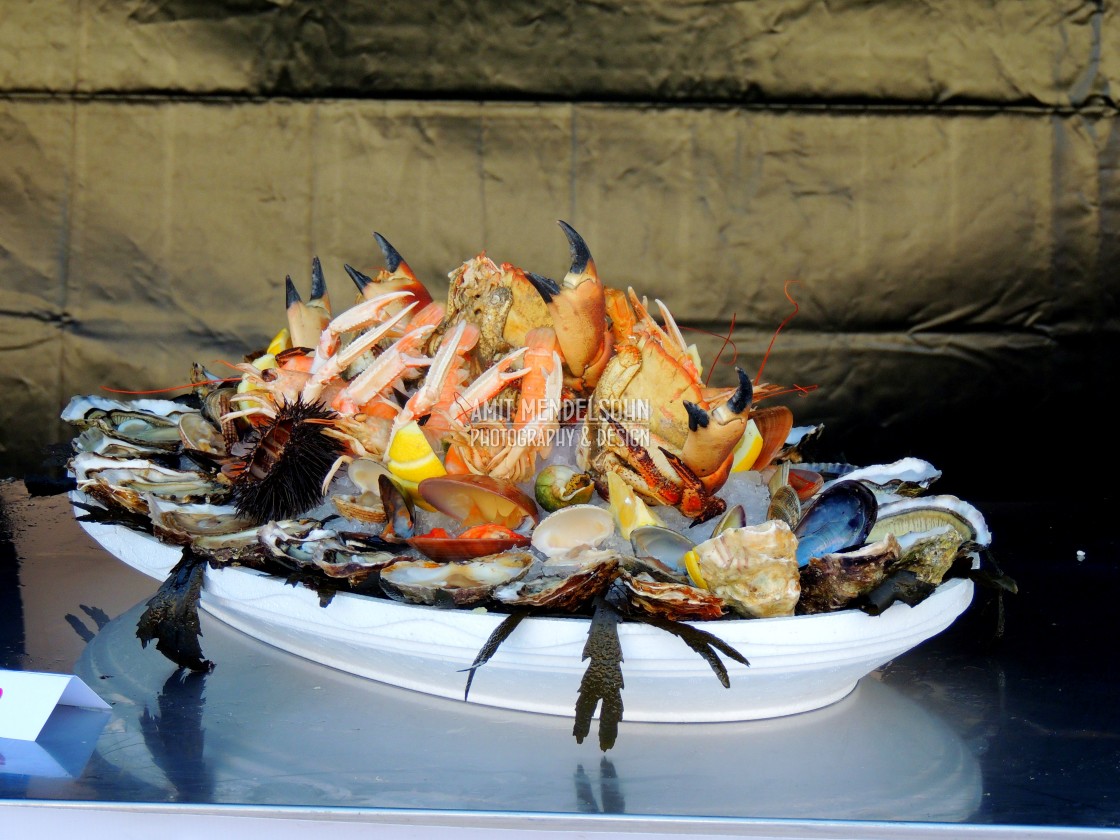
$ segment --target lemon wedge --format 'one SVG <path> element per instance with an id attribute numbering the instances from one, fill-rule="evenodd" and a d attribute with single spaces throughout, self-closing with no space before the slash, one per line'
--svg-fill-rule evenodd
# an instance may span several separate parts
<path id="1" fill-rule="evenodd" d="M 618 525 L 621 536 L 628 540 L 633 529 L 649 525 L 663 526 L 662 520 L 648 508 L 646 504 L 628 484 L 616 473 L 608 472 L 607 480 L 610 508 Z"/>
<path id="2" fill-rule="evenodd" d="M 418 483 L 426 478 L 446 475 L 446 470 L 417 422 L 413 421 L 399 429 L 391 442 L 386 454 L 385 465 L 416 503 L 428 510 L 433 510 L 418 492 Z"/>
<path id="3" fill-rule="evenodd" d="M 266 353 L 274 356 L 284 350 L 290 349 L 292 346 L 289 328 L 284 326 L 276 335 L 272 340 L 266 349 Z"/>
<path id="4" fill-rule="evenodd" d="M 754 420 L 750 419 L 746 424 L 742 438 L 734 451 L 731 472 L 747 471 L 751 469 L 760 454 L 763 443 L 763 437 Z"/>
<path id="5" fill-rule="evenodd" d="M 689 577 L 694 585 L 703 589 L 707 589 L 707 584 L 699 569 L 699 558 L 695 550 L 688 550 L 683 557 L 683 562 Z"/>

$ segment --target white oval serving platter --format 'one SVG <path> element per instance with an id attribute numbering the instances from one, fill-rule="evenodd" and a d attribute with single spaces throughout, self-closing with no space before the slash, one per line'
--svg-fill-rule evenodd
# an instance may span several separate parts
<path id="1" fill-rule="evenodd" d="M 913 608 L 898 602 L 878 617 L 851 610 L 819 615 L 693 623 L 730 644 L 750 661 L 750 667 L 725 659 L 731 686 L 724 689 L 706 663 L 680 640 L 663 631 L 641 623 L 625 622 L 618 625 L 623 656 L 624 716 L 627 721 L 668 722 L 741 721 L 777 717 L 816 709 L 843 699 L 865 675 L 948 627 L 971 604 L 973 583 L 959 578 L 944 582 L 929 598 Z M 463 700 L 467 669 L 504 615 L 481 611 L 439 609 L 344 593 L 337 594 L 327 607 L 320 607 L 317 593 L 251 569 L 206 569 L 200 607 L 213 616 L 256 639 L 309 660 L 363 677 L 441 697 Z M 580 618 L 527 618 L 475 674 L 468 702 L 508 709 L 571 717 L 586 663 L 581 657 L 590 621 Z M 161 582 L 181 556 L 181 549 L 122 526 L 82 522 L 82 526 L 105 550 L 135 569 Z"/>

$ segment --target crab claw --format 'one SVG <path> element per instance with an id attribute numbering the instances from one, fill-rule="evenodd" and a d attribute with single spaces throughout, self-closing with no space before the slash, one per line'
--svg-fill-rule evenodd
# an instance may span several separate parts
<path id="1" fill-rule="evenodd" d="M 572 376 L 569 384 L 581 391 L 594 387 L 610 356 L 611 342 L 607 326 L 604 288 L 598 276 L 594 261 L 584 239 L 566 222 L 558 221 L 569 242 L 571 266 L 561 282 L 527 271 L 526 276 L 544 300 L 551 315 L 566 367 Z"/>
<path id="2" fill-rule="evenodd" d="M 681 459 L 662 447 L 659 451 L 677 473 L 681 480 L 681 498 L 676 506 L 684 514 L 692 518 L 692 525 L 698 525 L 723 513 L 726 509 L 726 502 L 708 490 L 693 470 Z"/>
<path id="3" fill-rule="evenodd" d="M 389 291 L 409 291 L 420 304 L 420 309 L 432 302 L 432 297 L 396 249 L 380 233 L 374 232 L 374 237 L 385 259 L 385 268 L 378 272 L 376 277 L 371 277 L 348 265 L 343 266 L 365 300 Z"/>
<path id="4" fill-rule="evenodd" d="M 741 439 L 746 426 L 753 389 L 750 378 L 742 369 L 736 368 L 740 384 L 726 402 L 708 411 L 694 404 L 685 402 L 685 407 L 689 417 L 689 431 L 681 451 L 681 458 L 695 474 L 703 479 L 720 474 L 729 469 L 735 447 Z"/>
<path id="5" fill-rule="evenodd" d="M 294 347 L 314 348 L 318 342 L 321 332 L 331 319 L 325 283 L 318 258 L 314 258 L 312 264 L 312 288 L 309 302 L 304 303 L 289 274 L 285 279 L 286 297 L 286 309 L 291 340 Z"/>

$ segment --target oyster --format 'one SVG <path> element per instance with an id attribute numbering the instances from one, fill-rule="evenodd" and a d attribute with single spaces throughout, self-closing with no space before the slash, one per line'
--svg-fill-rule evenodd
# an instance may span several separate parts
<path id="1" fill-rule="evenodd" d="M 914 572 L 919 579 L 934 586 L 939 585 L 960 554 L 965 541 L 961 533 L 953 528 L 947 528 L 940 532 L 919 538 L 906 548 L 897 562 L 897 568 Z"/>
<path id="2" fill-rule="evenodd" d="M 879 510 L 875 525 L 869 533 L 868 540 L 880 539 L 887 533 L 893 533 L 905 547 L 907 543 L 906 535 L 940 530 L 946 526 L 954 528 L 966 539 L 983 546 L 990 545 L 991 535 L 982 513 L 972 505 L 952 495 L 938 495 L 899 500 L 883 505 Z"/>
<path id="3" fill-rule="evenodd" d="M 889 533 L 884 540 L 866 545 L 848 552 L 827 554 L 821 557 L 813 557 L 800 571 L 801 596 L 797 606 L 797 614 L 810 614 L 828 612 L 843 609 L 855 599 L 879 585 L 898 561 L 901 551 L 897 540 Z"/>
<path id="4" fill-rule="evenodd" d="M 611 537 L 615 532 L 614 516 L 607 510 L 593 505 L 585 504 L 561 508 L 545 517 L 535 528 L 532 535 L 532 547 L 548 558 L 568 553 L 575 549 L 595 548 Z"/>
<path id="5" fill-rule="evenodd" d="M 117 401 L 94 396 L 74 396 L 61 413 L 61 419 L 81 429 L 97 428 L 114 438 L 128 442 L 157 448 L 167 451 L 177 451 L 180 446 L 178 422 L 184 413 L 198 413 L 195 409 L 177 402 L 162 400 Z"/>
<path id="6" fill-rule="evenodd" d="M 496 588 L 520 579 L 526 574 L 533 562 L 530 552 L 516 550 L 469 560 L 442 563 L 430 560 L 398 560 L 381 569 L 381 585 L 386 594 L 398 600 L 421 604 L 451 607 L 471 606 L 489 598 Z"/>
<path id="7" fill-rule="evenodd" d="M 165 541 L 181 545 L 191 544 L 200 539 L 210 539 L 213 546 L 215 538 L 225 538 L 232 541 L 255 545 L 257 541 L 257 526 L 249 519 L 241 515 L 233 505 L 194 504 L 180 504 L 149 494 L 146 499 L 149 517 L 152 522 L 154 535 Z"/>
<path id="8" fill-rule="evenodd" d="M 888 464 L 876 465 L 853 469 L 845 474 L 842 480 L 858 480 L 870 486 L 880 500 L 893 498 L 897 496 L 913 497 L 925 492 L 943 474 L 928 462 L 914 457 L 907 457 Z M 823 489 L 827 489 L 841 479 L 835 479 L 824 484 Z"/>
<path id="9" fill-rule="evenodd" d="M 523 580 L 502 587 L 493 593 L 495 599 L 510 606 L 524 606 L 568 612 L 575 612 L 609 587 L 619 572 L 621 555 L 611 550 L 576 551 L 535 565 Z"/>
<path id="10" fill-rule="evenodd" d="M 147 495 L 151 494 L 163 499 L 185 503 L 222 501 L 228 496 L 229 487 L 195 471 L 176 470 L 160 466 L 148 460 L 140 459 L 117 460 L 90 453 L 81 453 L 71 459 L 70 466 L 78 488 L 108 507 L 122 507 L 134 513 L 146 515 L 148 511 Z"/>
<path id="11" fill-rule="evenodd" d="M 627 596 L 627 601 L 631 608 L 651 616 L 677 621 L 718 619 L 724 614 L 725 605 L 720 597 L 703 589 L 685 584 L 658 581 L 646 573 L 633 575 L 624 571 L 619 576 L 618 580 Z"/>
<path id="12" fill-rule="evenodd" d="M 695 583 L 719 596 L 738 613 L 746 617 L 768 617 L 793 615 L 800 593 L 798 567 L 796 559 L 797 539 L 785 522 L 772 520 L 759 525 L 730 529 L 696 546 L 689 571 Z"/>
<path id="13" fill-rule="evenodd" d="M 323 528 L 321 523 L 314 520 L 290 520 L 282 522 L 269 522 L 259 527 L 259 540 L 271 557 L 294 569 L 312 567 L 333 578 L 344 578 L 355 584 L 360 583 L 376 571 L 397 560 L 396 554 L 359 541 L 356 534 L 348 538 L 335 531 Z"/>

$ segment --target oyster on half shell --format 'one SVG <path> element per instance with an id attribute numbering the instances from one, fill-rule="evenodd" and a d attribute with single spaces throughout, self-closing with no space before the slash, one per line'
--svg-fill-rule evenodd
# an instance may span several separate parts
<path id="1" fill-rule="evenodd" d="M 468 560 L 444 562 L 415 559 L 398 560 L 384 567 L 381 572 L 381 588 L 391 598 L 417 604 L 451 607 L 471 606 L 487 600 L 496 588 L 517 580 L 525 575 L 533 563 L 533 557 L 528 551 L 515 550 Z"/>

